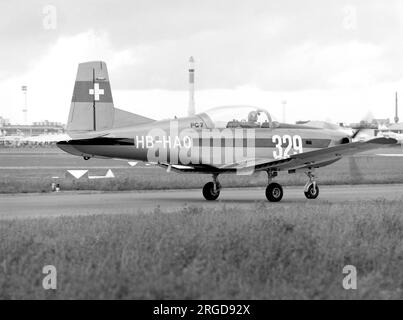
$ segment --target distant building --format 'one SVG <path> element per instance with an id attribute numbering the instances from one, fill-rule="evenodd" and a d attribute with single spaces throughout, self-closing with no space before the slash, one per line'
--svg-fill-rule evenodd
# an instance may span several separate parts
<path id="1" fill-rule="evenodd" d="M 63 124 L 59 122 L 53 122 L 46 120 L 45 120 L 41 122 L 33 122 L 33 126 L 48 126 L 59 127 L 63 127 Z"/>
<path id="2" fill-rule="evenodd" d="M 401 134 L 403 133 L 403 123 L 396 123 L 391 125 L 390 125 L 387 130 L 388 131 Z"/>
<path id="3" fill-rule="evenodd" d="M 0 129 L 3 135 L 12 136 L 16 135 L 31 136 L 36 136 L 46 134 L 60 134 L 65 132 L 65 126 L 58 122 L 51 122 L 47 120 L 40 122 L 35 122 L 31 125 L 13 125 L 7 120 L 0 117 Z"/>
<path id="4" fill-rule="evenodd" d="M 352 123 L 350 124 L 351 128 L 356 129 L 376 129 L 378 128 L 378 124 L 377 123 L 372 121 L 373 122 L 370 122 L 363 120 L 358 123 Z"/>
<path id="5" fill-rule="evenodd" d="M 390 124 L 390 119 L 388 118 L 386 119 L 374 119 L 373 118 L 372 123 L 378 125 L 378 127 L 386 127 L 390 125 L 391 123 Z"/>
<path id="6" fill-rule="evenodd" d="M 0 116 L 0 127 L 2 127 L 6 125 L 10 125 L 10 123 L 9 119 L 6 119 Z"/>
<path id="7" fill-rule="evenodd" d="M 9 125 L 10 125 L 10 121 L 9 120 L 4 118 L 0 116 L 0 136 L 2 136 L 6 134 L 4 130 L 3 129 L 4 126 Z"/>

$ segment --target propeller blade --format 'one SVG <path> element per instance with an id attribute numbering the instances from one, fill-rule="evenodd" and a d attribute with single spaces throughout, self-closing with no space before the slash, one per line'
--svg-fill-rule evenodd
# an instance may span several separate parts
<path id="1" fill-rule="evenodd" d="M 360 125 L 356 130 L 351 137 L 351 139 L 355 139 L 362 130 L 370 128 L 368 126 L 369 123 L 370 125 L 374 118 L 374 117 L 372 113 L 370 112 L 368 112 L 363 118 L 360 122 Z"/>
<path id="2" fill-rule="evenodd" d="M 351 137 L 353 139 L 355 139 L 357 135 L 361 132 L 362 128 L 360 128 L 356 130 Z"/>

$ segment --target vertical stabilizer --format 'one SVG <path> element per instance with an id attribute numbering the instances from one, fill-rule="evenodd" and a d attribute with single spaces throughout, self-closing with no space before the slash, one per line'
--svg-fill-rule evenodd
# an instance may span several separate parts
<path id="1" fill-rule="evenodd" d="M 67 127 L 67 131 L 99 131 L 113 128 L 114 116 L 114 108 L 111 90 L 107 68 L 104 62 L 99 61 L 95 62 L 88 62 L 79 64 L 71 105 Z"/>

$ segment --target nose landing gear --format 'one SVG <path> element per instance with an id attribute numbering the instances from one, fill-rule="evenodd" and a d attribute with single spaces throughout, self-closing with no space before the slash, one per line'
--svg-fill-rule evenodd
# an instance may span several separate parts
<path id="1" fill-rule="evenodd" d="M 309 179 L 309 180 L 306 184 L 304 189 L 304 193 L 307 199 L 316 199 L 319 195 L 319 188 L 316 181 L 315 180 L 315 176 L 312 171 L 311 171 L 306 172 L 306 173 Z"/>

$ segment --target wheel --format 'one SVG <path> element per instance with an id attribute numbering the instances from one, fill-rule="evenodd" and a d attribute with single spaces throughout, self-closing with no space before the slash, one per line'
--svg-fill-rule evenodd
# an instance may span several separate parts
<path id="1" fill-rule="evenodd" d="M 210 182 L 206 184 L 205 185 L 203 188 L 203 195 L 206 200 L 212 201 L 216 200 L 219 196 L 220 195 L 220 191 L 219 190 L 215 190 L 215 186 L 213 182 Z"/>
<path id="2" fill-rule="evenodd" d="M 271 183 L 267 186 L 266 191 L 266 198 L 271 202 L 278 202 L 282 199 L 283 195 L 283 189 L 281 185 L 277 183 Z"/>
<path id="3" fill-rule="evenodd" d="M 317 184 L 316 183 L 314 187 L 314 183 L 310 184 L 306 192 L 305 190 L 304 193 L 307 199 L 316 199 L 319 195 L 319 188 Z"/>

